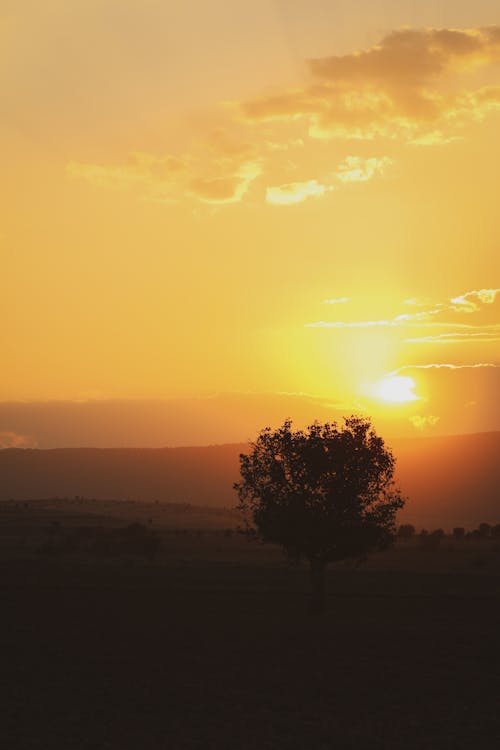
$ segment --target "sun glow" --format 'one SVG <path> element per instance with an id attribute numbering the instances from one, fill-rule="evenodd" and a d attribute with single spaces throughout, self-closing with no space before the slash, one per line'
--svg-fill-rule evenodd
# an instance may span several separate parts
<path id="1" fill-rule="evenodd" d="M 395 403 L 404 403 L 418 400 L 419 398 L 414 392 L 416 385 L 412 377 L 404 376 L 387 376 L 380 381 L 376 386 L 375 391 L 376 397 L 384 401 Z"/>

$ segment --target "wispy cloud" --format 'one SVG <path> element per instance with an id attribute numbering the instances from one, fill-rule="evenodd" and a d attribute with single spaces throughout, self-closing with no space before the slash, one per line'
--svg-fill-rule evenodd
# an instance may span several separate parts
<path id="1" fill-rule="evenodd" d="M 273 187 L 268 187 L 266 191 L 266 202 L 277 205 L 291 205 L 302 202 L 309 198 L 323 196 L 340 186 L 352 183 L 363 183 L 383 175 L 387 167 L 392 164 L 392 160 L 385 156 L 365 158 L 351 155 L 346 157 L 337 167 L 335 171 L 327 175 L 320 180 L 312 179 L 306 181 L 289 183 Z"/>
<path id="2" fill-rule="evenodd" d="M 453 304 L 449 308 L 459 312 L 468 312 L 470 313 L 478 311 L 482 305 L 490 305 L 494 303 L 498 294 L 500 294 L 500 288 L 473 290 L 453 298 L 449 301 Z"/>
<path id="3" fill-rule="evenodd" d="M 427 298 L 414 297 L 410 298 L 404 300 L 404 304 L 407 305 L 420 307 L 432 305 L 432 301 Z"/>
<path id="4" fill-rule="evenodd" d="M 481 363 L 464 364 L 442 363 L 432 363 L 412 365 L 405 365 L 391 372 L 390 375 L 395 375 L 406 371 L 419 370 L 439 369 L 452 370 L 471 370 L 488 368 L 496 369 L 500 369 L 500 363 L 479 362 Z"/>
<path id="5" fill-rule="evenodd" d="M 430 335 L 405 339 L 405 343 L 440 343 L 451 344 L 474 343 L 491 343 L 500 341 L 500 336 L 494 333 L 490 333 L 486 332 L 443 333 L 435 335 Z M 500 334 L 500 326 L 499 331 Z"/>
<path id="6" fill-rule="evenodd" d="M 409 421 L 413 424 L 414 427 L 420 431 L 422 431 L 427 428 L 431 428 L 435 426 L 439 421 L 441 417 L 434 415 L 414 415 L 409 417 Z"/>
<path id="7" fill-rule="evenodd" d="M 367 320 L 346 322 L 347 321 L 317 321 L 305 324 L 305 327 L 334 328 L 368 328 L 373 327 L 416 328 L 447 328 L 461 330 L 471 330 L 486 331 L 490 329 L 493 332 L 500 331 L 500 324 L 490 324 L 480 325 L 453 322 L 427 321 L 425 318 L 421 319 L 416 316 L 409 316 L 399 315 L 392 319 Z"/>
<path id="8" fill-rule="evenodd" d="M 360 328 L 381 327 L 394 326 L 397 324 L 393 321 L 385 320 L 376 320 L 368 321 L 354 321 L 350 322 L 340 321 L 317 321 L 309 323 L 306 323 L 304 327 L 309 328 Z"/>
<path id="9" fill-rule="evenodd" d="M 240 201 L 247 192 L 251 183 L 262 173 L 262 159 L 258 156 L 256 147 L 250 143 L 237 139 L 220 128 L 209 135 L 197 150 L 177 156 L 160 156 L 143 152 L 132 152 L 123 165 L 105 165 L 84 163 L 72 161 L 67 164 L 67 172 L 71 177 L 83 179 L 91 184 L 108 189 L 136 191 L 145 200 L 178 201 L 180 197 L 192 197 L 206 203 L 216 204 L 233 203 Z"/>
<path id="10" fill-rule="evenodd" d="M 364 159 L 358 156 L 347 156 L 337 169 L 336 176 L 342 183 L 359 182 L 366 182 L 378 175 L 383 175 L 388 166 L 392 165 L 392 160 L 388 157 L 375 157 Z"/>
<path id="11" fill-rule="evenodd" d="M 308 328 L 330 328 L 334 329 L 388 327 L 392 328 L 443 329 L 461 331 L 460 335 L 443 332 L 422 337 L 415 337 L 405 340 L 410 343 L 436 341 L 442 340 L 455 343 L 459 340 L 477 340 L 481 339 L 495 341 L 500 333 L 500 322 L 487 322 L 479 323 L 463 322 L 462 314 L 476 314 L 490 311 L 498 319 L 498 312 L 494 305 L 500 293 L 500 289 L 496 288 L 486 289 L 472 290 L 451 298 L 442 303 L 432 304 L 414 299 L 405 299 L 404 304 L 425 308 L 412 313 L 404 312 L 389 319 L 378 319 L 354 321 L 336 320 L 330 321 L 321 320 L 305 324 Z"/>
<path id="12" fill-rule="evenodd" d="M 266 201 L 271 204 L 285 206 L 301 203 L 307 199 L 322 196 L 333 189 L 332 186 L 325 185 L 315 180 L 309 180 L 302 182 L 294 182 L 274 187 L 268 187 L 266 190 Z"/>
<path id="13" fill-rule="evenodd" d="M 348 297 L 340 297 L 338 298 L 332 298 L 326 299 L 322 302 L 325 304 L 332 305 L 339 304 L 343 304 L 348 302 L 350 298 Z"/>
<path id="14" fill-rule="evenodd" d="M 422 307 L 427 308 L 415 313 L 404 313 L 396 317 L 396 320 L 406 321 L 415 320 L 421 321 L 436 316 L 447 313 L 474 313 L 478 312 L 486 307 L 494 304 L 500 292 L 500 288 L 486 288 L 478 290 L 472 290 L 456 296 L 449 299 L 443 303 L 429 304 L 425 305 L 411 300 L 406 300 L 404 304 L 417 304 Z"/>
<path id="15" fill-rule="evenodd" d="M 101 187 L 116 190 L 132 190 L 137 189 L 146 197 L 154 199 L 165 198 L 170 195 L 172 187 L 186 171 L 186 164 L 182 159 L 172 156 L 158 156 L 142 152 L 131 152 L 126 163 L 119 165 L 104 165 L 71 161 L 66 165 L 67 172 L 71 177 L 83 179 L 89 183 Z"/>
<path id="16" fill-rule="evenodd" d="M 191 180 L 188 187 L 188 193 L 207 203 L 217 204 L 232 203 L 240 201 L 248 190 L 250 185 L 262 172 L 261 166 L 257 161 L 243 163 L 234 174 L 226 177 L 207 178 L 203 177 L 198 177 Z"/>

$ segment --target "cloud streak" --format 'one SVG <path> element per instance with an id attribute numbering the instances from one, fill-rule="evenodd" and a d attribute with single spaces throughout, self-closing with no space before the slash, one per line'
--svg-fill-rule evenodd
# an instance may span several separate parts
<path id="1" fill-rule="evenodd" d="M 441 343 L 450 344 L 473 343 L 491 343 L 500 341 L 500 337 L 498 334 L 485 332 L 470 332 L 468 333 L 443 333 L 439 334 L 405 339 L 405 343 Z"/>
<path id="2" fill-rule="evenodd" d="M 433 363 L 414 365 L 405 365 L 391 372 L 390 375 L 395 375 L 406 371 L 413 370 L 445 369 L 446 370 L 464 370 L 489 369 L 500 369 L 500 363 L 493 363 L 485 362 L 483 363 L 464 364 L 442 363 Z"/>
<path id="3" fill-rule="evenodd" d="M 332 305 L 339 304 L 343 304 L 348 302 L 350 298 L 348 297 L 340 297 L 338 298 L 332 298 L 326 299 L 322 302 L 325 304 Z"/>
<path id="4" fill-rule="evenodd" d="M 401 313 L 390 319 L 379 319 L 355 321 L 315 321 L 304 325 L 309 328 L 330 328 L 334 329 L 387 327 L 392 328 L 417 328 L 421 329 L 430 328 L 449 329 L 460 331 L 460 335 L 444 332 L 420 338 L 410 338 L 405 341 L 412 343 L 436 341 L 442 340 L 455 343 L 459 341 L 476 340 L 480 339 L 496 341 L 500 331 L 500 323 L 496 322 L 472 323 L 465 323 L 460 320 L 450 320 L 449 316 L 461 318 L 465 314 L 480 314 L 491 313 L 496 317 L 498 313 L 495 303 L 500 296 L 500 288 L 485 288 L 478 290 L 472 290 L 451 298 L 443 303 L 430 304 L 413 299 L 405 300 L 406 305 L 421 306 L 426 308 L 414 313 Z M 445 315 L 447 319 L 438 318 Z"/>

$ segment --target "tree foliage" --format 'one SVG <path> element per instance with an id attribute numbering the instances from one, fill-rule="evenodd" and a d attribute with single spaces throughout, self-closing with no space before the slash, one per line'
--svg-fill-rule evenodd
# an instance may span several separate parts
<path id="1" fill-rule="evenodd" d="M 362 558 L 370 551 L 386 547 L 393 541 L 396 531 L 395 516 L 405 503 L 394 481 L 395 459 L 381 437 L 376 434 L 369 419 L 353 416 L 345 419 L 343 425 L 314 423 L 305 430 L 293 430 L 290 419 L 277 429 L 266 428 L 260 432 L 249 453 L 240 455 L 241 481 L 235 484 L 239 499 L 239 507 L 248 517 L 247 533 L 255 535 L 264 541 L 281 545 L 289 556 L 296 559 L 306 558 L 313 563 L 325 564 L 347 558 Z"/>

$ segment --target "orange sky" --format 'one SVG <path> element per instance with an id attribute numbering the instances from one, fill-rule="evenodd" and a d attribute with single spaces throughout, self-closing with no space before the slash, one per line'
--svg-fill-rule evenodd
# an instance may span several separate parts
<path id="1" fill-rule="evenodd" d="M 500 429 L 499 385 L 500 295 L 498 232 L 498 177 L 500 162 L 500 15 L 497 1 L 454 2 L 274 0 L 167 3 L 156 0 L 30 0 L 3 5 L 0 14 L 2 199 L 0 303 L 2 307 L 0 402 L 193 399 L 228 393 L 239 395 L 308 394 L 311 418 L 329 404 L 338 412 L 364 409 L 386 420 L 399 420 L 402 433 Z M 0 410 L 0 445 L 12 444 L 22 428 Z M 241 416 L 242 439 L 248 438 L 248 422 Z"/>

